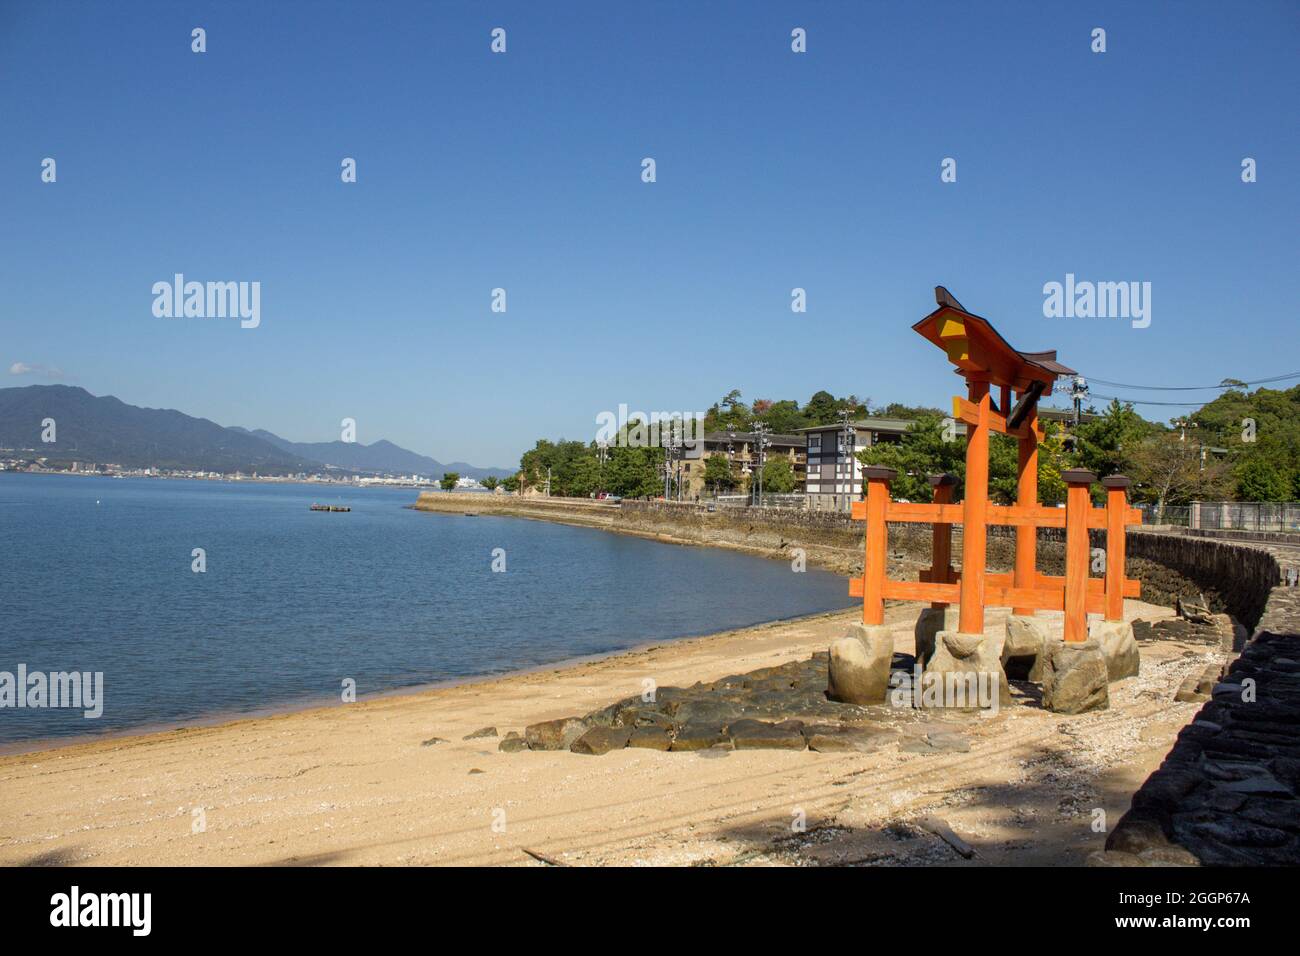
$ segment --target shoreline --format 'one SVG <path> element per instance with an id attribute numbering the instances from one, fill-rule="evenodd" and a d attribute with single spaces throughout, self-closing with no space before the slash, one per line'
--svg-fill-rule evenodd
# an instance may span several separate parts
<path id="1" fill-rule="evenodd" d="M 1057 730 L 1061 719 L 1025 699 L 992 718 L 945 713 L 913 714 L 900 723 L 904 742 L 919 733 L 954 732 L 969 738 L 969 751 L 925 755 L 894 745 L 868 754 L 746 750 L 711 755 L 627 749 L 596 757 L 562 751 L 501 753 L 498 739 L 531 723 L 589 712 L 641 691 L 645 681 L 681 687 L 805 659 L 840 636 L 856 608 L 647 646 L 585 662 L 320 708 L 0 757 L 0 865 L 537 865 L 525 847 L 574 865 L 823 865 L 843 861 L 939 865 L 1079 865 L 1105 841 L 1078 807 L 1102 807 L 1116 819 L 1200 705 L 1173 701 L 1177 688 L 1210 652 L 1172 642 L 1143 645 L 1143 675 L 1112 686 L 1112 709 L 1072 718 L 1070 735 Z M 914 822 L 938 811 L 980 854 L 965 861 Z M 898 652 L 910 651 L 915 605 L 888 609 Z M 790 839 L 791 806 L 807 811 L 808 839 Z M 1171 615 L 1168 610 L 1131 601 L 1126 612 L 1147 619 Z M 1003 628 L 1006 610 L 992 610 L 987 627 Z M 872 719 L 888 724 L 895 720 L 887 707 Z M 471 736 L 489 725 L 496 737 Z"/>
<path id="2" fill-rule="evenodd" d="M 345 704 L 335 695 L 329 698 L 314 697 L 260 707 L 250 711 L 222 711 L 190 720 L 167 722 L 152 722 L 104 732 L 44 738 L 0 744 L 0 759 L 51 753 L 72 748 L 117 745 L 138 738 L 173 737 L 186 731 L 216 729 L 293 715 L 332 711 L 340 707 L 350 707 L 395 699 L 421 699 L 441 691 L 545 674 L 557 674 L 595 663 L 607 662 L 622 656 L 635 656 L 660 647 L 729 636 L 802 622 L 812 622 L 853 613 L 855 607 L 775 619 L 716 631 L 643 641 L 633 646 L 595 654 L 573 656 L 542 664 L 443 680 L 421 682 L 372 692 L 358 698 L 353 704 Z"/>
<path id="3" fill-rule="evenodd" d="M 808 566 L 846 577 L 861 574 L 864 532 L 861 526 L 829 536 L 809 529 L 785 528 L 760 528 L 748 524 L 747 517 L 721 508 L 709 514 L 705 525 L 689 526 L 679 520 L 690 513 L 686 507 L 671 519 L 627 516 L 621 504 L 609 504 L 593 500 L 450 493 L 421 493 L 409 509 L 430 514 L 464 515 L 471 510 L 475 516 L 486 515 L 519 518 L 578 527 L 588 527 L 613 533 L 687 547 L 711 547 L 778 561 L 791 561 L 791 547 L 803 548 Z M 891 561 L 891 571 L 921 568 L 922 561 Z M 726 526 L 739 517 L 745 529 Z M 640 520 L 646 527 L 634 526 Z"/>

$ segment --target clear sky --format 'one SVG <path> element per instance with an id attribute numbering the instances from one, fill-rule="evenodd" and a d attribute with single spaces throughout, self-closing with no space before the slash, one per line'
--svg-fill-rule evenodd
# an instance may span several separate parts
<path id="1" fill-rule="evenodd" d="M 528 2 L 20 2 L 0 1 L 0 386 L 59 382 L 306 441 L 338 439 L 340 418 L 356 418 L 358 441 L 386 438 L 436 458 L 508 467 L 539 436 L 591 439 L 600 410 L 702 410 L 733 387 L 752 397 L 807 399 L 815 390 L 945 406 L 956 384 L 944 357 L 909 328 L 933 308 L 932 286 L 942 284 L 1022 349 L 1058 348 L 1061 360 L 1089 375 L 1127 383 L 1195 385 L 1295 371 L 1300 136 L 1296 120 L 1300 3 L 1202 3 Z M 194 280 L 261 281 L 261 324 L 153 316 L 151 286 L 179 272 Z M 1043 286 L 1070 273 L 1082 280 L 1151 282 L 1151 321 L 1043 317 Z M 791 288 L 807 289 L 807 313 L 791 313 Z M 507 313 L 490 312 L 492 288 L 507 289 Z M 358 182 L 340 182 L 342 158 L 356 158 Z M 191 53 L 192 28 L 207 30 L 207 53 Z M 507 53 L 490 52 L 492 28 L 506 29 Z M 807 53 L 791 52 L 792 28 L 807 29 Z M 1241 182 L 1242 158 L 1256 159 L 1258 182 Z M 657 183 L 641 182 L 642 158 L 656 159 Z M 941 161 L 957 160 L 957 182 L 940 182 Z M 43 158 L 57 160 L 57 183 L 41 182 Z M 1091 52 L 1093 27 L 1106 29 L 1106 53 Z M 1176 409 L 1144 407 L 1146 415 L 1166 420 Z"/>

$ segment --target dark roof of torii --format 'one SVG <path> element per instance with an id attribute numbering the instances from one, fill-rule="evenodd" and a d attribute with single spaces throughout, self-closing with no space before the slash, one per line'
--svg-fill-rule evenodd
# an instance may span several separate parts
<path id="1" fill-rule="evenodd" d="M 977 330 L 992 351 L 983 358 L 996 360 L 998 377 L 1016 380 L 1009 382 L 1019 388 L 1024 387 L 1023 379 L 1041 379 L 1050 393 L 1050 387 L 1057 376 L 1078 374 L 1074 370 L 1057 361 L 1056 350 L 1032 352 L 1021 351 L 1012 347 L 987 320 L 968 311 L 943 286 L 936 286 L 934 295 L 939 308 L 914 325 L 913 329 L 941 348 L 948 349 L 950 342 L 966 341 L 966 334 L 959 339 L 942 331 L 939 319 L 946 317 L 955 318 Z M 950 358 L 960 371 L 970 371 L 980 363 L 969 355 L 959 358 L 950 353 Z"/>

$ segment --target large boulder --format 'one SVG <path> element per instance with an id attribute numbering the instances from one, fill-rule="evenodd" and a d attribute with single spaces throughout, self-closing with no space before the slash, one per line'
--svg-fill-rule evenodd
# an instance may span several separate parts
<path id="1" fill-rule="evenodd" d="M 541 751 L 568 750 L 574 742 L 592 726 L 586 719 L 579 717 L 566 717 L 525 726 L 525 739 L 530 750 Z"/>
<path id="2" fill-rule="evenodd" d="M 516 731 L 511 731 L 500 741 L 498 749 L 503 752 L 512 753 L 521 752 L 528 749 L 527 740 Z"/>
<path id="3" fill-rule="evenodd" d="M 959 709 L 994 709 L 1011 703 L 1010 690 L 1000 659 L 1002 641 L 982 634 L 966 634 L 953 631 L 941 631 L 938 636 L 935 652 L 923 674 L 920 698 L 922 706 Z"/>
<path id="4" fill-rule="evenodd" d="M 1131 622 L 1094 621 L 1089 627 L 1089 638 L 1099 643 L 1107 665 L 1109 682 L 1138 675 L 1140 666 L 1139 651 Z"/>
<path id="5" fill-rule="evenodd" d="M 1064 714 L 1076 714 L 1108 707 L 1108 668 L 1099 641 L 1066 642 L 1052 637 L 1045 652 L 1045 664 L 1042 682 L 1042 702 L 1045 709 Z"/>
<path id="6" fill-rule="evenodd" d="M 631 732 L 627 746 L 631 748 L 637 748 L 661 751 L 668 751 L 673 741 L 669 730 L 656 726 L 635 727 Z"/>
<path id="7" fill-rule="evenodd" d="M 631 727 L 608 727 L 596 726 L 586 731 L 571 745 L 570 750 L 575 753 L 590 755 L 600 755 L 626 747 L 633 731 Z"/>
<path id="8" fill-rule="evenodd" d="M 1012 615 L 1007 618 L 1005 637 L 1000 657 L 1007 678 L 1019 680 L 1041 681 L 1043 662 L 1043 654 L 1049 635 L 1046 621 L 1038 617 L 1023 615 Z"/>
<path id="9" fill-rule="evenodd" d="M 918 617 L 914 630 L 916 662 L 924 668 L 935 652 L 937 636 L 941 631 L 954 631 L 958 630 L 959 608 L 952 605 L 942 608 L 924 608 Z"/>
<path id="10" fill-rule="evenodd" d="M 675 752 L 704 750 L 720 744 L 724 741 L 729 742 L 722 724 L 714 722 L 692 722 L 679 727 L 675 733 L 669 749 Z"/>
<path id="11" fill-rule="evenodd" d="M 834 701 L 863 705 L 884 703 L 889 687 L 890 668 L 893 657 L 893 636 L 891 628 L 882 625 L 855 624 L 850 626 L 847 635 L 830 646 L 827 696 Z"/>

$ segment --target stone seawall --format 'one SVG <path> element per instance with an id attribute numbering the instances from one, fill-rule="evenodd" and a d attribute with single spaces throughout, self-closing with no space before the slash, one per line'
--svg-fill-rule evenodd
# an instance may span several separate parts
<path id="1" fill-rule="evenodd" d="M 711 511 L 706 506 L 652 501 L 626 501 L 615 504 L 576 499 L 426 492 L 420 495 L 414 509 L 454 514 L 473 513 L 496 514 L 591 527 L 672 543 L 727 548 L 779 560 L 792 560 L 801 548 L 809 565 L 845 575 L 861 574 L 864 525 L 840 514 L 790 509 L 762 509 L 743 507 L 718 507 Z M 929 562 L 931 531 L 929 525 L 892 525 L 889 530 L 891 573 L 914 579 L 917 568 Z M 989 562 L 998 569 L 1010 568 L 1015 548 L 1010 539 L 989 542 Z M 960 541 L 960 529 L 955 529 L 955 539 Z"/>
<path id="2" fill-rule="evenodd" d="M 1127 537 L 1127 553 L 1144 566 L 1154 566 L 1154 571 L 1143 580 L 1143 599 L 1154 603 L 1172 605 L 1170 598 L 1187 595 L 1186 585 L 1191 584 L 1204 593 L 1212 609 L 1227 612 L 1249 627 L 1255 627 L 1263 615 L 1273 589 L 1281 583 L 1281 567 L 1277 555 L 1269 549 L 1186 536 L 1130 532 Z M 1137 567 L 1130 576 L 1143 577 Z M 1180 589 L 1170 594 L 1175 585 Z"/>
<path id="3" fill-rule="evenodd" d="M 457 493 L 422 493 L 415 507 L 420 510 L 460 514 L 467 512 L 499 514 L 599 528 L 671 543 L 728 548 L 780 560 L 791 560 L 800 548 L 810 565 L 845 575 L 861 574 L 864 524 L 839 513 L 789 509 L 718 507 L 661 501 L 626 501 L 615 505 L 592 500 Z M 1132 531 L 1128 532 L 1129 576 L 1143 580 L 1142 600 L 1171 607 L 1179 597 L 1192 598 L 1202 593 L 1213 611 L 1230 613 L 1251 628 L 1258 622 L 1269 590 L 1278 580 L 1278 564 L 1268 550 L 1178 535 Z M 932 531 L 928 524 L 892 524 L 889 528 L 890 575 L 915 580 L 918 569 L 929 565 Z M 1064 573 L 1064 533 L 1059 529 L 1039 529 L 1038 567 L 1046 573 Z M 1014 528 L 991 527 L 988 540 L 988 567 L 998 572 L 1012 569 L 1014 562 Z M 959 524 L 952 530 L 954 565 L 960 561 L 962 534 Z M 1091 532 L 1091 547 L 1105 548 L 1105 531 Z"/>
<path id="4" fill-rule="evenodd" d="M 1239 618 L 1255 623 L 1255 631 L 1192 723 L 1183 729 L 1162 765 L 1133 796 L 1132 806 L 1109 835 L 1101 862 L 1110 865 L 1155 865 L 1169 861 L 1206 865 L 1300 865 L 1300 643 L 1300 588 L 1281 584 L 1282 568 L 1294 566 L 1298 553 L 1271 546 L 1236 545 L 1188 537 L 1159 548 L 1153 541 L 1140 542 L 1146 557 L 1176 565 L 1190 578 L 1213 581 L 1219 594 L 1240 608 Z"/>

